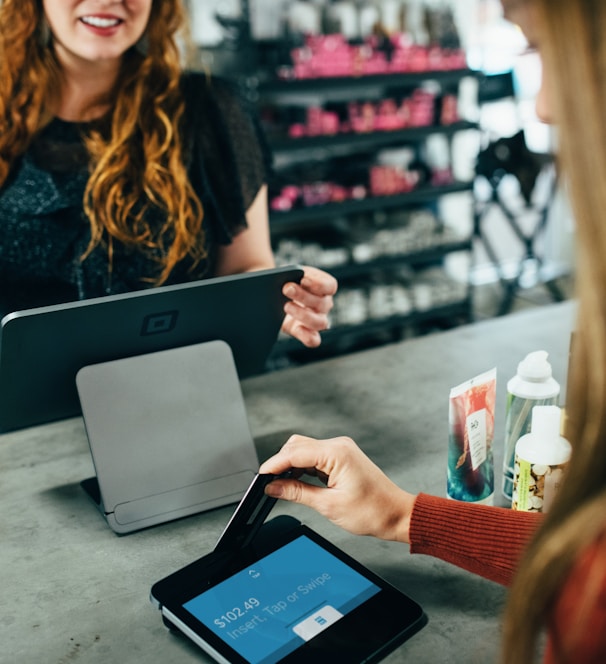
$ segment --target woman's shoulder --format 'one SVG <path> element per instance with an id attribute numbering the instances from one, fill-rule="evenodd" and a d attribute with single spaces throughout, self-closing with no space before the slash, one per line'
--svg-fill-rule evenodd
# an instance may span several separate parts
<path id="1" fill-rule="evenodd" d="M 219 106 L 222 110 L 241 109 L 247 107 L 247 102 L 237 81 L 214 74 L 200 71 L 185 71 L 182 76 L 181 83 L 184 96 L 187 104 L 205 105 L 212 104 Z"/>
<path id="2" fill-rule="evenodd" d="M 556 651 L 563 648 L 575 653 L 575 661 L 600 664 L 606 661 L 606 529 L 584 548 L 574 562 L 558 596 L 551 625 L 552 646 Z M 545 661 L 551 661 L 548 656 Z"/>

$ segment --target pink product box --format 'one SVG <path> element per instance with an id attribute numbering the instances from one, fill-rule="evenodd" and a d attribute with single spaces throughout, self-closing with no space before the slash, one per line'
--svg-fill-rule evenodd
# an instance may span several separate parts
<path id="1" fill-rule="evenodd" d="M 431 177 L 431 182 L 432 186 L 443 186 L 451 184 L 454 182 L 454 177 L 451 169 L 448 166 L 447 168 L 437 169 L 433 169 Z"/>
<path id="2" fill-rule="evenodd" d="M 374 37 L 369 38 L 362 46 L 351 46 L 341 34 L 308 36 L 304 47 L 293 49 L 291 53 L 293 68 L 280 68 L 278 75 L 282 78 L 336 77 L 354 75 L 369 75 L 396 72 L 416 72 L 463 68 L 467 65 L 464 51 L 414 45 L 408 35 L 395 35 L 390 39 L 394 50 L 389 61 L 384 51 L 380 50 L 378 40 Z"/>
<path id="3" fill-rule="evenodd" d="M 324 135 L 333 135 L 339 132 L 340 121 L 337 113 L 330 111 L 326 111 L 319 107 L 310 107 L 307 111 L 306 125 L 307 131 L 307 135 L 311 136 Z"/>
<path id="4" fill-rule="evenodd" d="M 331 182 L 318 182 L 302 185 L 301 187 L 290 185 L 283 187 L 279 194 L 270 200 L 271 211 L 286 212 L 293 209 L 296 205 L 301 204 L 306 207 L 341 202 L 348 200 L 360 200 L 367 197 L 368 191 L 365 185 L 358 185 L 347 187 Z"/>
<path id="5" fill-rule="evenodd" d="M 457 96 L 453 94 L 443 96 L 440 112 L 440 123 L 443 125 L 449 125 L 459 121 L 460 119 L 458 108 L 458 100 Z"/>
<path id="6" fill-rule="evenodd" d="M 318 182 L 316 183 L 306 184 L 302 186 L 302 203 L 306 207 L 342 202 L 350 198 L 350 192 L 349 188 L 343 186 L 332 182 Z"/>
<path id="7" fill-rule="evenodd" d="M 295 206 L 301 195 L 301 188 L 294 185 L 288 185 L 281 188 L 280 195 L 273 197 L 270 201 L 270 209 L 276 211 L 289 211 Z"/>
<path id="8" fill-rule="evenodd" d="M 418 89 L 409 97 L 399 102 L 390 98 L 375 102 L 350 102 L 347 107 L 347 120 L 341 121 L 338 113 L 314 106 L 307 109 L 305 123 L 293 123 L 288 129 L 288 135 L 292 138 L 310 136 L 333 135 L 346 132 L 365 133 L 376 131 L 392 131 L 412 127 L 428 126 L 434 123 L 435 105 L 436 99 L 434 94 L 424 90 Z M 449 124 L 458 120 L 456 96 L 450 95 L 443 98 L 441 110 L 441 124 Z"/>
<path id="9" fill-rule="evenodd" d="M 407 193 L 414 189 L 419 180 L 419 175 L 415 172 L 391 166 L 386 166 L 374 165 L 370 171 L 370 191 L 373 196 L 386 196 Z"/>

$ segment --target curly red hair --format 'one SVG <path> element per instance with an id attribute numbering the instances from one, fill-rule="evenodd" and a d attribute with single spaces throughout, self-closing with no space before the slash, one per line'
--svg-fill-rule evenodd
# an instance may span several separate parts
<path id="1" fill-rule="evenodd" d="M 83 208 L 90 222 L 91 238 L 83 259 L 99 244 L 107 245 L 111 265 L 111 252 L 114 241 L 144 249 L 159 262 L 159 273 L 148 278 L 159 285 L 165 281 L 177 263 L 188 256 L 196 266 L 205 255 L 202 227 L 202 206 L 188 179 L 179 129 L 186 109 L 180 88 L 181 62 L 176 36 L 185 21 L 181 0 L 154 0 L 145 37 L 145 54 L 134 48 L 125 54 L 119 79 L 111 95 L 111 131 L 107 139 L 96 131 L 85 138 L 90 157 L 90 175 L 84 195 Z M 0 176 L 0 187 L 6 181 L 15 162 L 27 149 L 33 138 L 52 118 L 52 109 L 56 107 L 61 78 L 60 66 L 44 35 L 46 27 L 41 0 L 4 0 L 0 5 Z M 160 210 L 165 221 L 159 229 L 149 223 L 149 211 L 153 208 Z"/>

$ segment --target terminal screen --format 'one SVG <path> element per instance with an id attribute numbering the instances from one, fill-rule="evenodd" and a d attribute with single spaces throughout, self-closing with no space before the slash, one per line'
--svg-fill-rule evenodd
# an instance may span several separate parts
<path id="1" fill-rule="evenodd" d="M 184 604 L 184 608 L 252 664 L 271 664 L 278 661 L 326 629 L 381 590 L 379 587 L 307 537 L 303 535 Z"/>

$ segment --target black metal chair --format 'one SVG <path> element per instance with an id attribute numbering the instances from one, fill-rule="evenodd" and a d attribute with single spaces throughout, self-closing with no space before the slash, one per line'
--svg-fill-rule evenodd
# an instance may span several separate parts
<path id="1" fill-rule="evenodd" d="M 510 312 L 514 298 L 524 286 L 522 280 L 526 264 L 530 260 L 536 263 L 539 284 L 544 285 L 553 300 L 561 301 L 566 298 L 556 281 L 557 277 L 548 274 L 543 256 L 539 254 L 538 242 L 548 226 L 549 215 L 558 185 L 557 171 L 553 154 L 533 152 L 528 148 L 524 132 L 521 128 L 513 136 L 494 138 L 488 137 L 478 155 L 475 170 L 474 193 L 473 237 L 481 243 L 502 287 L 503 295 L 498 308 L 498 316 Z M 499 255 L 495 242 L 486 226 L 486 218 L 495 207 L 503 217 L 521 244 L 521 251 L 514 274 L 506 273 L 502 259 Z M 511 98 L 515 105 L 515 87 L 512 71 L 483 77 L 479 81 L 478 100 L 480 105 Z M 503 181 L 512 177 L 518 182 L 524 205 L 517 209 L 503 196 Z M 547 192 L 540 200 L 536 191 L 540 175 L 549 177 Z M 521 214 L 526 217 L 533 215 L 535 220 L 530 231 L 521 223 Z"/>

